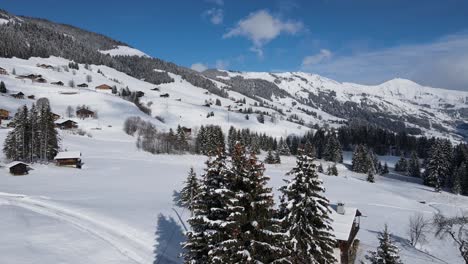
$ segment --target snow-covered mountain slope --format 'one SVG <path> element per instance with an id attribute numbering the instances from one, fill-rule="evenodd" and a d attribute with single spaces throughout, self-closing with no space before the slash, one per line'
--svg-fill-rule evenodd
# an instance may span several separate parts
<path id="1" fill-rule="evenodd" d="M 107 50 L 100 50 L 100 52 L 104 54 L 108 54 L 112 56 L 132 56 L 149 57 L 148 55 L 141 51 L 137 49 L 126 46 L 119 45 L 119 46 L 114 47 L 113 49 Z"/>

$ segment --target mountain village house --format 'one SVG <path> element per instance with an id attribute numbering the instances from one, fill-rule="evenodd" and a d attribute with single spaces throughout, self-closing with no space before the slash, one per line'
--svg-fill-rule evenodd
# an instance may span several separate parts
<path id="1" fill-rule="evenodd" d="M 54 162 L 55 160 L 57 166 L 62 166 L 73 167 L 81 169 L 82 164 L 81 157 L 81 152 L 77 151 L 71 151 L 69 152 L 59 152 L 54 159 Z"/>
<path id="2" fill-rule="evenodd" d="M 0 74 L 3 75 L 8 75 L 8 72 L 6 71 L 7 70 L 1 67 L 0 68 Z"/>
<path id="3" fill-rule="evenodd" d="M 112 87 L 106 84 L 102 84 L 100 85 L 95 87 L 96 90 L 112 90 Z"/>
<path id="4" fill-rule="evenodd" d="M 56 121 L 60 119 L 62 117 L 60 115 L 53 113 L 51 113 L 53 117 L 53 120 Z"/>
<path id="5" fill-rule="evenodd" d="M 0 109 L 0 120 L 8 120 L 10 117 L 10 113 L 9 111 L 4 109 Z"/>
<path id="6" fill-rule="evenodd" d="M 361 212 L 356 208 L 345 207 L 344 203 L 338 203 L 335 205 L 331 205 L 332 211 L 330 216 L 333 221 L 332 223 L 333 233 L 337 241 L 337 244 L 334 250 L 335 257 L 338 261 L 337 263 L 343 264 L 354 263 L 355 254 L 357 249 L 358 243 L 355 242 L 355 239 L 360 227 L 360 220 Z"/>
<path id="7" fill-rule="evenodd" d="M 62 86 L 65 84 L 61 81 L 57 81 L 59 82 L 51 82 L 51 84 L 56 85 Z"/>
<path id="8" fill-rule="evenodd" d="M 17 99 L 24 99 L 24 93 L 20 92 L 19 92 L 15 94 L 10 95 L 13 97 Z"/>
<path id="9" fill-rule="evenodd" d="M 84 83 L 77 85 L 77 87 L 84 88 L 88 87 L 88 84 Z"/>
<path id="10" fill-rule="evenodd" d="M 15 161 L 6 165 L 6 167 L 11 174 L 14 175 L 24 175 L 28 174 L 28 171 L 31 170 L 30 166 L 27 164 L 19 161 Z"/>
<path id="11" fill-rule="evenodd" d="M 95 116 L 95 112 L 92 111 L 86 108 L 81 108 L 76 111 L 76 116 L 79 118 L 83 119 L 93 117 Z"/>
<path id="12" fill-rule="evenodd" d="M 72 120 L 68 119 L 67 120 L 61 119 L 63 120 L 57 120 L 55 123 L 56 127 L 62 130 L 68 130 L 78 128 L 78 123 Z"/>

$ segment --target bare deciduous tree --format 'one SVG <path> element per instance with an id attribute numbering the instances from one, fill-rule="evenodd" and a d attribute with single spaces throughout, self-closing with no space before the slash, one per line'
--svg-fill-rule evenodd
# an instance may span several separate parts
<path id="1" fill-rule="evenodd" d="M 452 217 L 447 217 L 439 213 L 434 216 L 433 223 L 436 229 L 435 234 L 438 238 L 442 239 L 448 237 L 453 241 L 458 248 L 460 254 L 464 260 L 466 264 L 468 264 L 468 213 L 464 212 L 463 214 L 458 216 Z"/>
<path id="2" fill-rule="evenodd" d="M 410 217 L 409 221 L 408 234 L 410 238 L 410 241 L 411 245 L 415 246 L 419 243 L 421 245 L 426 242 L 426 235 L 429 231 L 431 222 L 427 219 L 425 219 L 422 213 L 417 213 Z"/>
<path id="3" fill-rule="evenodd" d="M 75 111 L 73 107 L 71 106 L 67 106 L 66 111 L 66 113 L 68 118 L 72 118 L 74 114 Z"/>

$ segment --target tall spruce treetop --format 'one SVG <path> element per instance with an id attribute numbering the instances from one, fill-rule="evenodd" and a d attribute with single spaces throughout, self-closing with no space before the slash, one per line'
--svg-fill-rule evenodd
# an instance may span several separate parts
<path id="1" fill-rule="evenodd" d="M 366 255 L 366 259 L 368 260 L 370 264 L 403 264 L 399 256 L 399 251 L 398 247 L 394 244 L 388 231 L 387 225 L 385 225 L 383 232 L 379 234 L 379 245 L 377 251 L 369 252 L 369 255 Z"/>
<path id="2" fill-rule="evenodd" d="M 353 153 L 352 162 L 352 170 L 356 172 L 363 173 L 367 173 L 369 170 L 369 162 L 369 157 L 367 149 L 362 145 L 357 145 Z"/>
<path id="3" fill-rule="evenodd" d="M 194 167 L 191 167 L 186 180 L 185 185 L 175 200 L 176 205 L 180 207 L 186 208 L 193 212 L 194 205 L 196 197 L 199 195 L 200 191 L 200 186 L 195 172 L 193 168 Z"/>
<path id="4" fill-rule="evenodd" d="M 338 162 L 342 162 L 343 160 L 342 152 L 342 148 L 340 143 L 335 133 L 330 133 L 327 138 L 327 143 L 325 149 L 324 156 L 325 160 L 329 161 Z"/>
<path id="5" fill-rule="evenodd" d="M 254 153 L 247 154 L 243 145 L 237 143 L 234 148 L 232 155 L 230 172 L 231 178 L 231 184 L 230 188 L 235 196 L 227 210 L 230 210 L 229 225 L 226 226 L 229 234 L 229 239 L 221 243 L 222 246 L 218 248 L 217 253 L 222 256 L 217 259 L 224 260 L 222 263 L 272 263 L 283 257 L 284 251 L 280 244 L 284 236 L 280 232 L 280 227 L 273 217 L 273 208 L 274 202 L 271 188 L 266 187 L 269 177 L 264 175 L 264 166 L 257 158 Z"/>
<path id="6" fill-rule="evenodd" d="M 450 171 L 450 166 L 449 159 L 445 146 L 441 141 L 437 141 L 431 149 L 429 160 L 427 164 L 426 174 L 423 182 L 427 185 L 434 187 L 435 191 L 439 191 L 442 189 L 444 182 Z"/>
<path id="7" fill-rule="evenodd" d="M 302 151 L 297 157 L 296 166 L 288 174 L 293 177 L 286 181 L 286 185 L 281 188 L 282 196 L 280 209 L 284 231 L 288 233 L 290 242 L 289 246 L 291 253 L 289 258 L 292 263 L 335 263 L 336 259 L 333 256 L 333 249 L 335 244 L 335 240 L 331 232 L 332 231 L 329 205 L 329 201 L 323 196 L 324 188 L 321 181 L 318 177 L 313 160 L 310 156 L 304 155 Z"/>
<path id="8" fill-rule="evenodd" d="M 408 170 L 409 176 L 420 178 L 421 176 L 421 172 L 419 159 L 416 152 L 413 151 L 411 155 L 411 157 L 408 163 Z"/>
<path id="9" fill-rule="evenodd" d="M 224 152 L 219 151 L 216 157 L 207 161 L 207 167 L 201 183 L 200 194 L 196 196 L 193 202 L 193 215 L 188 221 L 192 228 L 187 234 L 187 240 L 184 244 L 185 251 L 184 258 L 186 263 L 194 264 L 215 263 L 212 257 L 212 253 L 219 245 L 219 243 L 228 239 L 228 237 L 225 232 L 225 226 L 229 224 L 227 220 L 229 213 L 226 207 L 230 202 L 233 196 L 229 190 L 228 175 L 228 169 L 226 165 L 226 156 Z"/>

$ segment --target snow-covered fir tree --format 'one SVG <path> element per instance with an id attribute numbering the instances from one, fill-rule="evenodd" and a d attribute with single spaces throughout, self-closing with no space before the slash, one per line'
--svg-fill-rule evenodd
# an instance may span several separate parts
<path id="1" fill-rule="evenodd" d="M 402 154 L 400 158 L 395 165 L 395 171 L 399 172 L 403 172 L 401 173 L 406 174 L 408 171 L 408 162 L 406 158 L 405 158 Z"/>
<path id="2" fill-rule="evenodd" d="M 338 170 L 336 166 L 336 164 L 332 164 L 331 166 L 328 166 L 327 170 L 327 174 L 331 176 L 338 176 Z"/>
<path id="3" fill-rule="evenodd" d="M 401 264 L 403 263 L 400 258 L 399 253 L 399 249 L 394 243 L 388 230 L 387 224 L 385 226 L 383 232 L 379 234 L 378 241 L 379 239 L 379 245 L 376 251 L 371 251 L 367 256 L 366 254 L 366 258 L 369 264 Z"/>
<path id="4" fill-rule="evenodd" d="M 369 170 L 370 165 L 371 167 L 372 159 L 371 161 L 368 154 L 368 150 L 362 145 L 357 145 L 353 153 L 352 162 L 352 169 L 354 172 L 363 173 L 367 173 Z"/>
<path id="5" fill-rule="evenodd" d="M 267 155 L 264 161 L 267 164 L 276 164 L 276 160 L 274 155 L 273 152 L 274 151 L 269 150 L 267 153 Z"/>
<path id="6" fill-rule="evenodd" d="M 371 183 L 374 183 L 375 181 L 374 171 L 373 170 L 369 170 L 367 173 L 367 178 L 366 180 Z"/>
<path id="7" fill-rule="evenodd" d="M 408 163 L 408 175 L 412 177 L 415 177 L 420 178 L 421 176 L 421 172 L 419 159 L 416 152 L 413 151 L 411 155 L 411 157 Z"/>
<path id="8" fill-rule="evenodd" d="M 279 150 L 275 151 L 274 156 L 275 160 L 275 164 L 281 164 L 281 159 L 279 151 L 277 151 Z"/>
<path id="9" fill-rule="evenodd" d="M 382 173 L 384 175 L 389 173 L 389 170 L 387 162 L 385 162 L 383 166 Z"/>
<path id="10" fill-rule="evenodd" d="M 439 141 L 431 147 L 431 154 L 428 160 L 427 167 L 425 172 L 424 183 L 427 185 L 434 187 L 435 191 L 441 191 L 446 177 L 449 175 L 450 169 L 450 165 L 444 144 L 440 141 Z"/>
<path id="11" fill-rule="evenodd" d="M 328 135 L 326 144 L 323 156 L 325 160 L 329 161 L 338 162 L 342 162 L 343 158 L 341 145 L 335 133 L 330 133 L 330 135 Z"/>
<path id="12" fill-rule="evenodd" d="M 317 168 L 317 171 L 320 173 L 324 173 L 323 164 L 321 163 L 320 162 Z"/>
<path id="13" fill-rule="evenodd" d="M 284 138 L 280 138 L 280 140 L 278 144 L 278 148 L 280 155 L 287 156 L 291 155 L 290 149 L 285 140 L 282 139 Z"/>
<path id="14" fill-rule="evenodd" d="M 207 166 L 201 182 L 200 191 L 199 195 L 193 200 L 193 215 L 188 221 L 191 227 L 191 231 L 187 232 L 187 240 L 184 244 L 185 253 L 184 254 L 185 263 L 195 264 L 216 263 L 213 258 L 218 257 L 213 255 L 213 251 L 219 247 L 221 242 L 228 240 L 229 237 L 226 231 L 226 227 L 229 223 L 227 219 L 229 216 L 228 206 L 231 200 L 234 196 L 229 189 L 229 181 L 230 177 L 226 163 L 226 154 L 222 151 L 218 151 L 217 155 L 206 162 Z"/>
<path id="15" fill-rule="evenodd" d="M 337 262 L 333 256 L 333 249 L 335 244 L 335 240 L 331 232 L 332 231 L 329 205 L 329 201 L 323 196 L 324 190 L 322 182 L 318 177 L 313 160 L 310 156 L 300 153 L 297 157 L 296 165 L 289 173 L 291 179 L 286 180 L 286 185 L 281 188 L 282 196 L 280 210 L 284 231 L 289 234 L 288 241 L 288 247 L 291 253 L 288 259 L 291 263 L 332 263 Z"/>
<path id="16" fill-rule="evenodd" d="M 200 191 L 200 185 L 193 167 L 191 167 L 186 179 L 184 183 L 185 184 L 181 191 L 180 191 L 174 199 L 175 204 L 180 207 L 186 208 L 192 212 L 193 212 L 194 202 L 197 196 L 199 195 Z"/>

